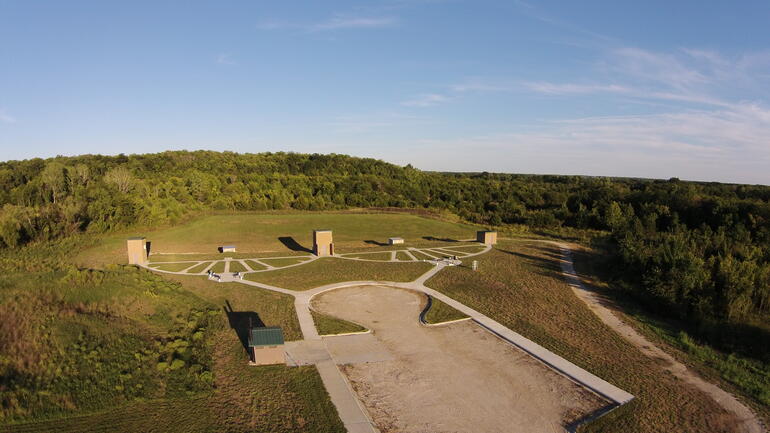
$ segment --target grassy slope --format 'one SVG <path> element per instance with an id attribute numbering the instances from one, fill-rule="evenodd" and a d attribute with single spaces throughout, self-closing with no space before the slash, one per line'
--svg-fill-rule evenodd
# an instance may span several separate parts
<path id="1" fill-rule="evenodd" d="M 236 311 L 255 311 L 267 325 L 282 325 L 288 340 L 301 337 L 291 297 L 244 286 L 216 284 L 200 277 L 156 275 L 133 267 L 112 266 L 104 270 L 79 270 L 66 264 L 67 254 L 77 247 L 69 244 L 57 246 L 37 246 L 0 254 L 0 342 L 0 431 L 214 431 L 335 432 L 344 430 L 314 367 L 248 367 L 244 350 L 222 309 L 227 300 Z M 58 267 L 64 270 L 54 272 L 45 269 Z"/>
<path id="2" fill-rule="evenodd" d="M 320 335 L 331 335 L 366 331 L 368 329 L 352 322 L 351 322 L 311 310 L 312 317 L 319 334 Z"/>
<path id="3" fill-rule="evenodd" d="M 624 321 L 632 325 L 646 337 L 687 365 L 697 371 L 711 382 L 718 383 L 726 390 L 747 397 L 754 409 L 766 422 L 770 422 L 770 366 L 760 361 L 735 354 L 726 354 L 707 345 L 700 344 L 682 329 L 682 324 L 668 318 L 657 316 L 642 308 L 622 292 L 613 291 L 613 287 L 603 280 L 600 270 L 604 264 L 602 258 L 587 250 L 578 250 L 573 255 L 576 269 L 584 279 L 585 283 L 600 291 L 609 295 L 622 306 L 622 311 L 615 314 L 624 314 Z"/>
<path id="4" fill-rule="evenodd" d="M 334 232 L 335 249 L 338 253 L 376 248 L 380 244 L 386 244 L 388 237 L 397 235 L 405 238 L 410 246 L 446 244 L 432 239 L 465 239 L 474 237 L 476 227 L 404 214 L 308 213 L 243 213 L 206 216 L 177 227 L 151 232 L 142 232 L 152 243 L 151 250 L 155 253 L 202 253 L 194 258 L 181 256 L 177 259 L 190 260 L 223 257 L 216 255 L 216 248 L 224 244 L 235 244 L 239 252 L 232 256 L 241 258 L 260 253 L 273 253 L 286 256 L 296 254 L 307 254 L 307 251 L 294 251 L 278 239 L 282 237 L 292 237 L 300 248 L 312 249 L 312 229 L 331 228 Z M 87 264 L 125 263 L 125 238 L 138 233 L 125 233 L 100 239 L 99 245 L 80 254 L 76 261 Z M 168 256 L 161 259 L 169 261 Z"/>
<path id="5" fill-rule="evenodd" d="M 425 322 L 432 324 L 436 324 L 461 319 L 469 317 L 468 316 L 443 302 L 437 299 L 433 298 L 431 300 L 431 306 L 424 318 Z"/>
<path id="6" fill-rule="evenodd" d="M 683 384 L 659 366 L 654 359 L 647 358 L 604 324 L 572 293 L 559 274 L 558 251 L 552 248 L 534 244 L 501 242 L 497 250 L 479 257 L 480 270 L 475 272 L 463 267 L 449 268 L 433 277 L 427 285 L 474 308 L 591 372 L 632 393 L 637 397 L 634 401 L 585 426 L 581 431 L 602 432 L 632 431 L 639 432 L 681 431 L 694 432 L 730 431 L 735 427 L 733 418 L 706 395 Z"/>
<path id="7" fill-rule="evenodd" d="M 413 262 L 407 263 L 385 262 L 364 262 L 330 257 L 317 259 L 311 263 L 281 270 L 258 273 L 246 274 L 246 279 L 279 287 L 295 290 L 306 290 L 328 284 L 345 281 L 360 281 L 367 280 L 405 282 L 412 281 L 430 269 L 431 265 L 424 263 Z"/>
<path id="8" fill-rule="evenodd" d="M 315 368 L 276 366 L 252 367 L 244 362 L 244 350 L 236 336 L 228 330 L 219 333 L 214 339 L 216 343 L 215 390 L 208 395 L 181 399 L 131 403 L 94 414 L 38 423 L 13 426 L 8 429 L 12 432 L 167 432 L 173 431 L 188 432 L 250 432 L 254 431 L 340 433 L 345 430 Z"/>

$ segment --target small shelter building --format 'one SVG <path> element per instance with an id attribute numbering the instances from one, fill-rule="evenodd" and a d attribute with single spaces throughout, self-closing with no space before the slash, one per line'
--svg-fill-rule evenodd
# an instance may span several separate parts
<path id="1" fill-rule="evenodd" d="M 400 237 L 390 237 L 388 241 L 389 245 L 404 244 L 404 239 Z"/>
<path id="2" fill-rule="evenodd" d="M 497 231 L 477 231 L 477 242 L 482 243 L 488 245 L 492 245 L 496 244 L 497 240 Z"/>
<path id="3" fill-rule="evenodd" d="M 226 245 L 220 247 L 220 251 L 223 253 L 232 252 L 236 252 L 236 247 L 233 245 Z"/>
<path id="4" fill-rule="evenodd" d="M 284 339 L 281 327 L 252 327 L 249 331 L 248 342 L 249 348 L 252 353 L 252 364 L 259 365 L 285 364 Z"/>
<path id="5" fill-rule="evenodd" d="M 327 229 L 321 230 L 313 230 L 313 253 L 317 256 L 329 256 L 334 255 L 334 246 L 333 242 L 332 231 Z"/>
<path id="6" fill-rule="evenodd" d="M 127 240 L 127 244 L 128 264 L 140 264 L 142 265 L 147 263 L 149 254 L 148 243 L 144 237 L 132 237 Z"/>

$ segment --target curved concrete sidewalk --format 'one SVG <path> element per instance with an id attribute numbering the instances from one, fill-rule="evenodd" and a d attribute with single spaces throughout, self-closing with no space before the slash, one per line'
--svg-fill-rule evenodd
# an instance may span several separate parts
<path id="1" fill-rule="evenodd" d="M 295 296 L 295 307 L 303 335 L 306 340 L 320 339 L 310 313 L 310 302 L 312 298 L 320 293 L 346 287 L 365 285 L 380 285 L 408 289 L 424 293 L 442 301 L 467 315 L 477 323 L 497 336 L 524 351 L 566 377 L 600 395 L 616 405 L 622 405 L 632 400 L 634 396 L 549 351 L 536 343 L 509 329 L 498 322 L 479 312 L 423 284 L 446 266 L 442 264 L 437 265 L 414 281 L 406 283 L 382 281 L 354 281 L 331 284 L 300 292 L 296 292 L 250 281 L 237 281 L 242 283 Z M 358 401 L 357 397 L 353 396 L 358 406 L 362 407 Z M 347 382 L 338 371 L 340 377 L 343 381 Z"/>
<path id="2" fill-rule="evenodd" d="M 424 293 L 442 301 L 467 315 L 477 323 L 502 339 L 528 353 L 564 376 L 602 396 L 616 405 L 622 405 L 633 399 L 634 396 L 560 357 L 481 313 L 423 284 L 447 265 L 440 261 L 434 261 L 435 266 L 415 280 L 409 283 L 382 281 L 353 281 L 330 284 L 303 291 L 296 291 L 247 280 L 234 279 L 228 274 L 222 274 L 222 282 L 235 282 L 289 295 L 295 298 L 295 308 L 304 340 L 295 344 L 303 346 L 297 349 L 311 355 L 329 395 L 348 432 L 357 433 L 371 433 L 378 432 L 365 409 L 345 377 L 334 362 L 316 328 L 310 310 L 310 303 L 312 298 L 320 293 L 345 287 L 364 285 L 380 285 L 408 289 Z M 479 255 L 488 252 L 492 247 L 488 245 L 483 251 L 467 255 L 463 258 Z M 180 274 L 184 273 L 164 271 L 144 266 L 153 271 Z"/>

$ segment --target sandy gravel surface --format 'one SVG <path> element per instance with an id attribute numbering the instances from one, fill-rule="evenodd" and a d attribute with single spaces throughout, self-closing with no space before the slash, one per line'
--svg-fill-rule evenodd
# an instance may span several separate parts
<path id="1" fill-rule="evenodd" d="M 381 432 L 527 432 L 564 432 L 564 426 L 607 405 L 605 401 L 544 366 L 525 353 L 502 341 L 470 321 L 438 327 L 427 327 L 419 325 L 418 316 L 426 300 L 424 295 L 411 291 L 379 286 L 361 286 L 336 290 L 321 294 L 313 300 L 313 307 L 319 311 L 362 324 L 373 330 L 373 338 L 366 339 L 367 350 L 375 350 L 379 355 L 369 362 L 355 362 L 359 357 L 355 344 L 339 343 L 344 337 L 335 337 L 333 356 L 340 360 L 354 360 L 341 366 Z"/>

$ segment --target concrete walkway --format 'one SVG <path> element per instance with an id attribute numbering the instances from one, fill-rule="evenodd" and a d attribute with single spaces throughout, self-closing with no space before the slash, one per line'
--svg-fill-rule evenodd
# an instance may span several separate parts
<path id="1" fill-rule="evenodd" d="M 632 395 L 573 364 L 479 312 L 439 292 L 425 286 L 425 282 L 445 267 L 447 263 L 441 260 L 434 260 L 434 267 L 414 281 L 406 283 L 382 281 L 354 281 L 331 284 L 304 291 L 295 291 L 247 280 L 235 279 L 228 273 L 222 275 L 221 282 L 236 282 L 289 295 L 295 298 L 295 308 L 304 340 L 287 343 L 287 354 L 290 360 L 315 364 L 333 403 L 337 409 L 339 415 L 348 432 L 359 433 L 373 433 L 378 431 L 345 377 L 338 368 L 329 352 L 328 348 L 317 332 L 310 310 L 310 303 L 313 297 L 320 293 L 345 287 L 364 285 L 380 285 L 408 289 L 424 293 L 442 301 L 467 315 L 478 324 L 504 340 L 523 350 L 554 370 L 609 400 L 617 405 L 622 405 L 633 399 Z M 462 258 L 483 254 L 491 250 L 492 246 L 486 245 L 483 251 L 466 255 Z M 158 272 L 184 274 L 180 272 L 162 271 L 148 267 L 148 269 Z"/>
<path id="2" fill-rule="evenodd" d="M 207 271 L 219 262 L 223 262 L 225 267 L 224 273 L 229 272 L 230 261 L 236 261 L 243 265 L 246 270 L 240 274 L 267 272 L 307 264 L 321 257 L 313 255 L 298 255 L 292 256 L 253 258 L 231 258 L 200 260 L 188 260 L 160 262 L 149 262 L 141 266 L 157 272 L 180 275 L 206 275 Z M 342 254 L 337 254 L 328 257 L 347 260 L 371 262 L 396 262 L 401 263 L 413 261 L 427 261 L 440 260 L 445 256 L 455 255 L 462 259 L 486 253 L 491 249 L 491 245 L 483 245 L 483 250 L 474 253 L 462 250 L 468 248 L 479 248 L 481 244 L 467 244 L 448 247 L 453 248 L 442 252 L 440 247 L 398 249 L 399 250 L 363 252 Z M 273 259 L 303 259 L 300 262 L 282 266 L 275 266 L 265 262 Z M 171 271 L 157 268 L 161 266 L 171 264 L 190 264 L 187 268 L 177 271 Z M 428 256 L 434 260 L 419 260 L 409 250 L 421 252 Z M 360 256 L 373 255 L 389 253 L 388 259 L 371 259 Z M 204 263 L 210 263 L 204 270 L 193 273 L 187 272 Z M 255 262 L 266 268 L 255 270 L 245 262 L 247 260 Z M 410 258 L 406 260 L 397 260 L 396 256 L 398 252 L 402 252 Z"/>
<path id="3" fill-rule="evenodd" d="M 380 285 L 412 290 L 424 293 L 442 301 L 467 315 L 478 324 L 504 340 L 526 352 L 554 370 L 598 394 L 617 405 L 622 405 L 632 400 L 634 396 L 551 352 L 534 342 L 507 328 L 495 320 L 433 289 L 427 287 L 423 284 L 446 266 L 442 263 L 437 263 L 434 267 L 414 281 L 406 283 L 382 281 L 354 281 L 331 284 L 300 292 L 288 290 L 251 281 L 238 280 L 237 282 L 265 289 L 292 295 L 295 297 L 295 309 L 305 341 L 320 339 L 310 313 L 310 302 L 314 296 L 327 291 L 347 287 L 365 285 Z M 351 389 L 349 398 L 332 394 L 332 390 L 327 387 L 334 403 L 343 405 L 346 411 L 355 413 L 352 407 L 354 403 L 364 413 L 363 407 Z M 327 368 L 322 375 L 323 382 L 335 383 L 333 392 L 342 394 L 338 381 L 348 382 L 337 369 L 337 374 Z M 361 424 L 361 417 L 353 414 L 348 422 L 343 418 L 344 424 Z"/>

